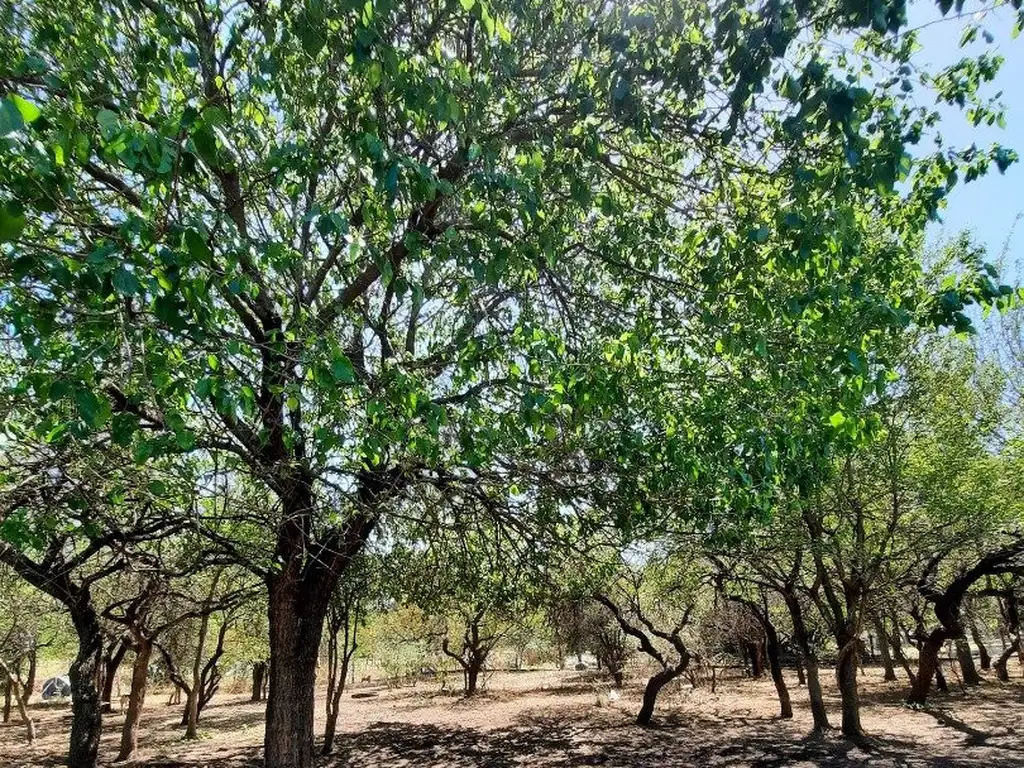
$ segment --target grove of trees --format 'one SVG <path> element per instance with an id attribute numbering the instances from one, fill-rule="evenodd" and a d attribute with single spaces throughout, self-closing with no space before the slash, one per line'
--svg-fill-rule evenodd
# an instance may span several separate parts
<path id="1" fill-rule="evenodd" d="M 38 653 L 66 653 L 72 694 L 68 766 L 94 768 L 121 664 L 132 665 L 119 755 L 135 758 L 155 667 L 180 692 L 184 735 L 193 739 L 231 664 L 252 670 L 252 700 L 266 700 L 266 768 L 309 768 L 316 763 L 315 689 L 327 683 L 325 755 L 334 750 L 340 701 L 366 647 L 388 648 L 395 678 L 455 669 L 467 697 L 479 692 L 500 649 L 562 665 L 588 655 L 621 686 L 638 666 L 648 671 L 639 725 L 656 720 L 658 693 L 677 677 L 698 685 L 727 656 L 773 677 L 783 719 L 794 711 L 783 668 L 799 665 L 818 731 L 836 719 L 844 736 L 863 742 L 857 676 L 868 635 L 918 706 L 943 682 L 944 650 L 952 643 L 965 684 L 978 684 L 971 644 L 1006 679 L 1011 655 L 1023 652 L 1018 601 L 1024 564 L 1021 496 L 1022 299 L 966 235 L 926 248 L 925 233 L 955 186 L 1015 165 L 1012 148 L 946 145 L 940 111 L 981 127 L 1005 124 L 992 33 L 1020 32 L 1024 19 L 1019 0 L 969 22 L 962 59 L 944 68 L 923 68 L 904 0 L 716 0 L 710 3 L 583 0 L 96 0 L 8 0 L 0 10 L 0 583 L 0 683 L 31 737 Z M 828 712 L 821 685 L 834 665 L 842 712 Z M 963 0 L 927 3 L 936 19 L 971 12 Z"/>

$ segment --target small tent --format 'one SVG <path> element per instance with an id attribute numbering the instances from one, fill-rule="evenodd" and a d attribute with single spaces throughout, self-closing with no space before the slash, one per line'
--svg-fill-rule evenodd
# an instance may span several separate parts
<path id="1" fill-rule="evenodd" d="M 65 676 L 58 676 L 46 680 L 42 686 L 41 693 L 43 701 L 59 698 L 69 697 L 71 693 L 70 679 Z"/>

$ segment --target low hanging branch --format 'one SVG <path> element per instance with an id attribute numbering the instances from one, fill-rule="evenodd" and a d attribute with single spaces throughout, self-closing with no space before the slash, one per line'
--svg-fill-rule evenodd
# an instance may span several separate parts
<path id="1" fill-rule="evenodd" d="M 643 726 L 650 725 L 658 695 L 664 686 L 685 672 L 693 657 L 680 634 L 688 622 L 692 611 L 692 606 L 687 607 L 678 624 L 669 631 L 660 630 L 643 614 L 637 600 L 632 601 L 631 609 L 641 626 L 634 624 L 612 599 L 606 595 L 598 593 L 594 595 L 595 599 L 609 610 L 624 633 L 636 639 L 639 644 L 639 650 L 657 662 L 662 667 L 648 681 L 645 687 L 642 705 L 636 719 L 637 724 Z M 677 653 L 674 661 L 655 646 L 652 637 L 666 642 Z"/>

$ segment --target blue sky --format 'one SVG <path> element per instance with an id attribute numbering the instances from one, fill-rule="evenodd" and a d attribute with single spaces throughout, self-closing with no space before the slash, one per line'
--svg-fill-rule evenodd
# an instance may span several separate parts
<path id="1" fill-rule="evenodd" d="M 1014 12 L 1007 7 L 987 11 L 980 19 L 970 12 L 958 19 L 953 13 L 943 19 L 934 0 L 923 0 L 911 4 L 909 14 L 911 28 L 918 28 L 922 48 L 916 60 L 931 69 L 954 63 L 967 54 L 978 54 L 987 47 L 995 49 L 1006 59 L 994 87 L 989 89 L 989 95 L 1002 91 L 1001 101 L 1006 105 L 1006 129 L 973 127 L 967 121 L 963 113 L 954 108 L 944 109 L 942 132 L 948 146 L 965 146 L 974 143 L 986 148 L 995 142 L 1014 148 L 1024 157 L 1024 33 L 1013 41 L 1010 36 Z M 993 167 L 986 176 L 969 184 L 958 184 L 950 196 L 941 224 L 933 225 L 930 235 L 933 241 L 966 229 L 973 233 L 977 242 L 986 246 L 989 260 L 998 263 L 1003 260 L 1006 279 L 1024 280 L 1024 162 L 1017 162 L 1003 176 Z M 994 44 L 986 46 L 980 35 L 978 43 L 962 50 L 958 45 L 964 28 L 973 21 L 977 22 L 994 36 Z M 964 10 L 985 7 L 968 1 Z M 1009 237 L 1009 248 L 1004 258 L 1004 249 Z"/>

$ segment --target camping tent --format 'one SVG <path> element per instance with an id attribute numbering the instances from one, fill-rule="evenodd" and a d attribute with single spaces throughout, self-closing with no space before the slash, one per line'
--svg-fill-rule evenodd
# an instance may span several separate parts
<path id="1" fill-rule="evenodd" d="M 71 694 L 70 680 L 64 676 L 58 676 L 46 680 L 43 684 L 41 694 L 44 701 L 57 698 L 69 697 Z"/>

